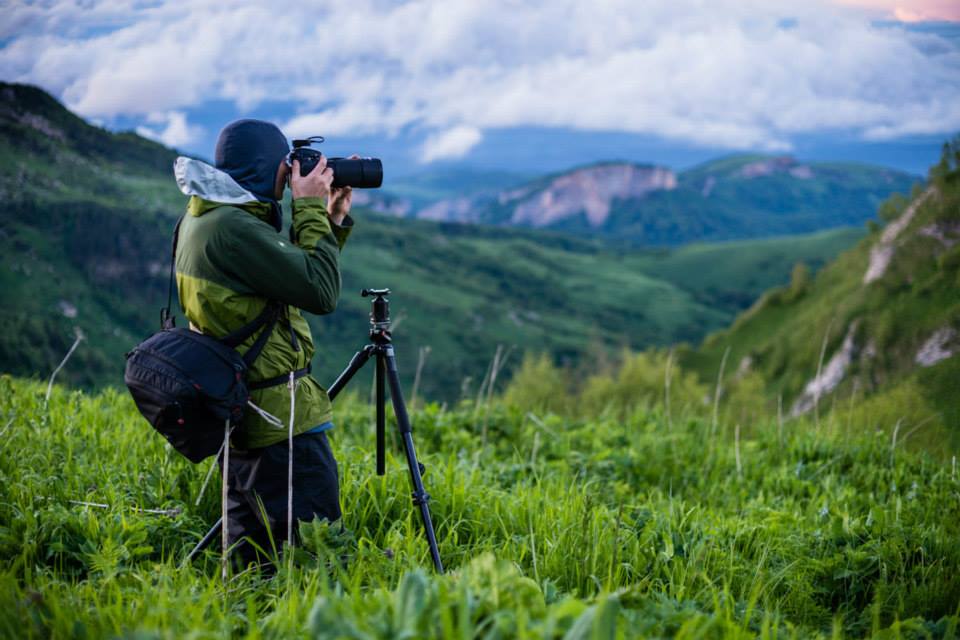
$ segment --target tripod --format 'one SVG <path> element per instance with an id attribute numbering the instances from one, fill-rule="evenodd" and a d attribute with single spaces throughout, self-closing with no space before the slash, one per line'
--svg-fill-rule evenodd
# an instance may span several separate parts
<path id="1" fill-rule="evenodd" d="M 418 461 L 412 436 L 412 430 L 402 394 L 390 330 L 389 303 L 389 289 L 363 289 L 360 295 L 364 297 L 373 297 L 370 318 L 370 343 L 357 352 L 343 371 L 330 386 L 328 394 L 331 402 L 371 357 L 376 357 L 375 380 L 376 408 L 376 461 L 377 475 L 385 475 L 385 385 L 389 384 L 391 398 L 409 469 L 413 505 L 419 509 L 434 566 L 439 573 L 444 573 L 429 507 L 430 496 L 425 490 L 422 480 L 425 467 Z M 221 518 L 187 556 L 187 562 L 191 561 L 220 534 L 222 525 Z"/>

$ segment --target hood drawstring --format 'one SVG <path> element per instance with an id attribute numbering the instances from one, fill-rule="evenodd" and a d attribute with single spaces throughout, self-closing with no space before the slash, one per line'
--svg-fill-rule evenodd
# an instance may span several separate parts
<path id="1" fill-rule="evenodd" d="M 229 454 L 230 450 L 229 441 L 232 432 L 231 421 L 229 418 L 225 421 L 224 438 L 224 442 L 222 446 L 223 456 L 222 490 L 221 503 L 221 519 L 222 525 L 221 552 L 221 575 L 223 582 L 227 582 L 228 574 L 229 527 L 228 508 L 229 476 Z"/>
<path id="2" fill-rule="evenodd" d="M 290 414 L 288 434 L 288 459 L 287 500 L 287 539 L 288 547 L 292 547 L 293 543 L 293 445 L 295 414 L 295 395 L 298 384 L 298 382 L 295 376 L 295 372 L 291 371 L 289 375 L 288 387 L 290 391 Z"/>

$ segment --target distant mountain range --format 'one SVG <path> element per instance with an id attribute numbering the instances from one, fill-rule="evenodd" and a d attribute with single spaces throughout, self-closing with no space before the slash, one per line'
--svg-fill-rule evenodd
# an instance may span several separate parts
<path id="1" fill-rule="evenodd" d="M 430 189 L 409 188 L 401 182 L 392 192 L 362 194 L 365 204 L 383 213 L 446 222 L 475 223 L 547 229 L 599 236 L 635 245 L 671 245 L 803 233 L 844 226 L 858 226 L 873 217 L 879 204 L 893 192 L 907 191 L 919 178 L 894 169 L 847 163 L 804 163 L 788 156 L 740 155 L 719 159 L 679 173 L 665 167 L 619 162 L 599 163 L 506 186 L 483 188 L 467 179 L 462 193 L 454 195 L 457 176 L 450 174 L 446 185 L 436 185 L 436 197 L 430 198 Z M 488 184 L 507 177 L 488 175 Z"/>
<path id="2" fill-rule="evenodd" d="M 366 337 L 368 304 L 354 293 L 366 285 L 394 288 L 395 333 L 405 382 L 410 383 L 420 348 L 432 347 L 419 392 L 434 397 L 455 399 L 463 389 L 476 389 L 498 345 L 547 351 L 572 366 L 597 349 L 693 342 L 724 326 L 766 289 L 785 281 L 798 260 L 817 268 L 865 233 L 850 227 L 808 235 L 651 250 L 616 246 L 592 233 L 567 234 L 541 229 L 398 219 L 358 209 L 358 224 L 343 258 L 344 296 L 335 315 L 309 318 L 320 346 L 314 367 L 322 381 L 332 377 Z M 187 200 L 176 190 L 171 169 L 176 152 L 131 133 L 114 134 L 84 122 L 39 88 L 0 83 L 0 292 L 0 371 L 24 375 L 47 375 L 63 357 L 79 329 L 87 337 L 60 376 L 64 382 L 87 385 L 119 384 L 124 352 L 157 327 L 157 309 L 164 300 L 170 233 Z M 507 204 L 515 209 L 565 185 L 563 174 L 529 182 L 504 171 L 465 175 L 441 172 L 406 183 L 393 197 L 400 201 L 436 201 L 458 193 L 508 192 L 514 196 Z M 670 171 L 613 162 L 569 177 L 565 190 L 582 193 L 579 175 L 634 198 L 646 187 L 638 202 L 682 189 L 688 172 L 672 179 Z M 603 198 L 598 199 L 591 215 L 603 217 Z M 531 221 L 542 218 L 530 207 L 522 209 Z M 594 175 L 611 169 L 609 183 Z M 619 215 L 616 201 L 606 219 Z M 507 372 L 519 358 L 508 359 Z"/>

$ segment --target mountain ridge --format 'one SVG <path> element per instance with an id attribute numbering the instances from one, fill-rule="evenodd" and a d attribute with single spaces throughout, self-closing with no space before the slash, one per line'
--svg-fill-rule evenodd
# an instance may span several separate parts
<path id="1" fill-rule="evenodd" d="M 909 190 L 918 177 L 892 169 L 859 163 L 833 162 L 804 162 L 788 155 L 737 154 L 722 157 L 679 172 L 655 164 L 618 161 L 592 163 L 502 188 L 415 202 L 388 193 L 372 197 L 368 205 L 385 213 L 440 221 L 544 228 L 576 233 L 597 235 L 631 245 L 679 245 L 696 242 L 750 238 L 813 232 L 821 229 L 862 224 L 872 217 L 880 203 L 894 192 Z"/>

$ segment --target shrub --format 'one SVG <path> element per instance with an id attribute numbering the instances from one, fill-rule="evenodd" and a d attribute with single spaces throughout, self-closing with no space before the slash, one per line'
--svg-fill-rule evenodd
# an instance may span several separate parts
<path id="1" fill-rule="evenodd" d="M 622 417 L 635 410 L 663 405 L 666 397 L 666 384 L 669 354 L 664 351 L 651 351 L 636 353 L 624 351 L 618 371 L 594 374 L 587 379 L 579 399 L 579 410 L 585 415 L 593 415 L 607 411 Z M 670 363 L 670 397 L 671 411 L 679 415 L 694 407 L 702 406 L 708 394 L 707 389 L 699 383 L 694 375 L 680 370 L 675 360 Z"/>
<path id="2" fill-rule="evenodd" d="M 878 211 L 878 216 L 883 222 L 888 223 L 898 218 L 903 212 L 909 204 L 908 198 L 904 195 L 896 192 L 881 204 Z"/>
<path id="3" fill-rule="evenodd" d="M 505 404 L 523 411 L 563 413 L 570 407 L 570 390 L 569 375 L 566 370 L 555 365 L 549 354 L 545 353 L 538 354 L 526 353 L 520 367 L 513 376 L 504 393 L 503 399 Z"/>

